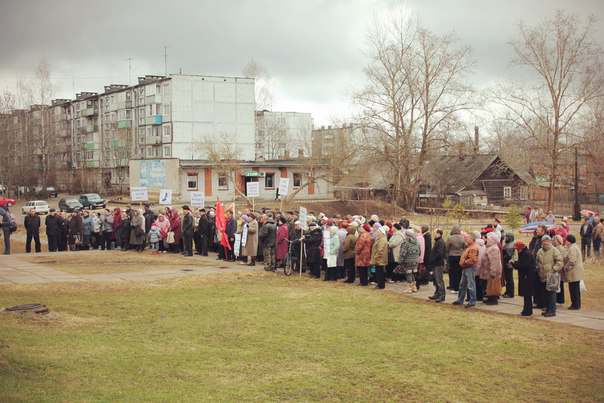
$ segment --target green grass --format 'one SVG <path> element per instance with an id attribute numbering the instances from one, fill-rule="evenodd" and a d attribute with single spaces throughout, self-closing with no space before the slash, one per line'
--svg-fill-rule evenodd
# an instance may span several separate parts
<path id="1" fill-rule="evenodd" d="M 0 306 L 30 302 L 46 303 L 53 312 L 48 317 L 30 318 L 0 312 L 0 400 L 5 401 L 318 401 L 552 401 L 594 401 L 603 398 L 604 335 L 598 332 L 537 321 L 439 306 L 392 294 L 338 284 L 263 274 L 228 275 L 167 281 L 159 284 L 84 284 L 0 287 Z"/>

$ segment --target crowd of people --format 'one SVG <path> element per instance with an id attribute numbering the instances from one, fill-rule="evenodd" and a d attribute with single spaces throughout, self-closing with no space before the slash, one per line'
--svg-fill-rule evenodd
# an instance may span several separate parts
<path id="1" fill-rule="evenodd" d="M 569 309 L 581 309 L 581 282 L 583 278 L 583 262 L 587 252 L 584 246 L 588 233 L 590 243 L 597 238 L 601 241 L 594 249 L 598 255 L 604 228 L 604 219 L 588 216 L 580 227 L 581 247 L 567 225 L 548 229 L 547 225 L 538 225 L 528 245 L 505 232 L 498 218 L 478 231 L 466 231 L 455 225 L 447 235 L 439 227 L 432 232 L 427 225 L 414 226 L 405 217 L 397 222 L 372 217 L 309 214 L 305 223 L 300 222 L 297 212 L 275 212 L 268 210 L 235 212 L 231 209 L 225 211 L 219 202 L 215 208 L 199 209 L 166 207 L 157 213 L 146 204 L 143 209 L 133 208 L 67 213 L 51 211 L 44 220 L 49 252 L 73 250 L 133 250 L 139 253 L 148 248 L 154 253 L 180 253 L 185 256 L 217 254 L 217 259 L 235 261 L 252 266 L 261 261 L 266 270 L 274 271 L 288 263 L 313 277 L 329 281 L 359 282 L 360 287 L 374 284 L 377 289 L 384 289 L 387 283 L 402 282 L 405 293 L 414 293 L 431 282 L 434 286 L 434 294 L 429 298 L 438 303 L 445 301 L 447 290 L 455 296 L 454 305 L 474 306 L 478 303 L 497 304 L 500 298 L 513 298 L 516 294 L 514 270 L 518 272 L 518 295 L 525 297 L 522 315 L 532 315 L 534 307 L 542 309 L 545 316 L 555 316 L 557 304 L 564 304 L 564 283 L 568 284 L 571 303 Z M 27 234 L 26 252 L 31 252 L 31 241 L 40 253 L 40 218 L 33 210 L 23 219 Z M 2 209 L 4 241 L 12 231 L 4 223 L 10 223 L 10 214 Z M 444 272 L 448 272 L 448 287 L 444 281 Z"/>

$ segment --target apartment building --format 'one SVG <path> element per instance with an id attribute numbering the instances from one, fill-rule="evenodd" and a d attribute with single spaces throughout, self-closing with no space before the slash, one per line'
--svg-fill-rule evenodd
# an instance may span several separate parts
<path id="1" fill-rule="evenodd" d="M 148 159 L 166 158 L 207 159 L 209 150 L 214 143 L 229 142 L 237 153 L 228 157 L 252 161 L 255 156 L 255 114 L 254 80 L 250 78 L 180 75 L 139 77 L 135 86 L 106 85 L 103 93 L 83 92 L 76 94 L 75 100 L 54 100 L 51 105 L 34 105 L 28 110 L 17 110 L 10 114 L 0 115 L 0 145 L 12 152 L 9 158 L 0 160 L 1 181 L 10 185 L 34 188 L 43 183 L 43 175 L 47 176 L 46 183 L 64 190 L 85 191 L 124 192 L 129 186 L 129 160 L 133 158 Z"/>
<path id="2" fill-rule="evenodd" d="M 311 137 L 313 126 L 312 117 L 310 113 L 289 112 L 274 112 L 265 110 L 256 112 L 256 134 L 255 155 L 256 159 L 270 160 L 296 158 L 310 155 L 311 149 Z"/>

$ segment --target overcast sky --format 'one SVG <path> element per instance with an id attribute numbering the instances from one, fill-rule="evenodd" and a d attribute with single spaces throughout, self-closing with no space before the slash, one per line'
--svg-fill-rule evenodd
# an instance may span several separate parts
<path id="1" fill-rule="evenodd" d="M 128 83 L 128 58 L 132 59 L 132 84 L 139 75 L 164 73 L 164 46 L 168 47 L 168 71 L 217 75 L 241 75 L 244 66 L 252 58 L 265 67 L 274 79 L 274 110 L 312 112 L 316 125 L 328 124 L 334 119 L 343 120 L 350 112 L 350 98 L 353 91 L 363 85 L 363 68 L 367 63 L 366 33 L 373 15 L 383 15 L 401 4 L 428 28 L 438 33 L 455 32 L 462 44 L 471 46 L 476 66 L 470 80 L 479 88 L 511 75 L 510 64 L 512 53 L 508 43 L 514 36 L 519 20 L 534 23 L 553 14 L 556 9 L 563 8 L 582 16 L 593 14 L 598 18 L 598 38 L 604 38 L 604 0 L 455 0 L 411 0 L 403 1 L 377 0 L 248 0 L 217 1 L 200 0 L 142 1 L 0 0 L 0 90 L 14 88 L 16 80 L 32 78 L 35 65 L 44 57 L 50 64 L 57 98 L 71 98 L 79 91 L 102 91 L 103 85 L 111 83 Z"/>

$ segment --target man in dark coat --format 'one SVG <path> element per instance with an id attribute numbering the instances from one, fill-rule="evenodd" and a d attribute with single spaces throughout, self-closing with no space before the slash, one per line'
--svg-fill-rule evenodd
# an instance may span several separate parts
<path id="1" fill-rule="evenodd" d="M 189 207 L 186 204 L 183 208 L 184 214 L 182 220 L 183 252 L 183 256 L 193 256 L 192 249 L 192 244 L 194 232 L 194 223 L 192 214 Z"/>
<path id="2" fill-rule="evenodd" d="M 61 232 L 59 222 L 59 218 L 56 214 L 55 209 L 50 209 L 49 213 L 45 219 L 46 232 L 48 243 L 48 248 L 49 252 L 56 252 L 58 249 L 60 233 Z"/>
<path id="3" fill-rule="evenodd" d="M 82 242 L 83 236 L 83 221 L 82 216 L 80 212 L 75 212 L 71 217 L 69 224 L 69 245 L 72 250 L 80 250 Z"/>
<path id="4" fill-rule="evenodd" d="M 518 260 L 512 263 L 513 267 L 518 270 L 519 294 L 524 297 L 524 305 L 521 314 L 523 316 L 530 316 L 533 312 L 533 303 L 532 299 L 533 295 L 533 288 L 535 283 L 536 271 L 536 264 L 535 258 L 530 251 L 522 241 L 516 241 L 514 247 L 518 252 Z"/>
<path id="5" fill-rule="evenodd" d="M 237 231 L 237 223 L 233 216 L 233 214 L 231 211 L 227 211 L 226 215 L 227 217 L 225 232 L 229 242 L 230 250 L 226 250 L 226 261 L 235 261 L 234 248 L 235 239 L 235 235 Z"/>
<path id="6" fill-rule="evenodd" d="M 65 216 L 59 214 L 57 222 L 59 227 L 58 248 L 59 251 L 67 251 L 68 238 L 69 228 L 69 222 Z"/>
<path id="7" fill-rule="evenodd" d="M 41 246 L 39 234 L 40 226 L 40 217 L 36 213 L 35 209 L 31 209 L 28 214 L 24 219 L 24 226 L 26 230 L 26 253 L 31 253 L 31 242 L 33 238 L 35 245 L 35 252 L 40 254 L 41 250 Z"/>
<path id="8" fill-rule="evenodd" d="M 8 208 L 4 208 L 0 207 L 0 216 L 2 219 L 2 224 L 0 225 L 2 230 L 2 234 L 4 239 L 4 255 L 10 255 L 10 247 L 11 225 L 12 219 L 9 212 Z"/>
<path id="9" fill-rule="evenodd" d="M 592 237 L 593 231 L 593 226 L 591 222 L 589 217 L 584 217 L 584 223 L 580 226 L 581 249 L 583 261 L 584 261 L 591 256 Z"/>
<path id="10" fill-rule="evenodd" d="M 534 303 L 536 308 L 541 308 L 545 307 L 545 290 L 538 276 L 533 276 L 532 278 L 534 282 L 532 290 L 533 292 L 532 294 Z M 546 233 L 546 229 L 543 225 L 539 225 L 536 229 L 532 239 L 531 240 L 528 248 L 530 253 L 535 261 L 537 253 L 541 248 L 542 238 Z"/>
<path id="11" fill-rule="evenodd" d="M 322 261 L 321 252 L 321 246 L 323 238 L 322 229 L 315 223 L 310 224 L 310 231 L 304 238 L 304 243 L 307 255 L 307 261 L 310 268 L 310 274 L 319 279 L 321 276 L 321 265 Z"/>
<path id="12" fill-rule="evenodd" d="M 208 256 L 209 238 L 210 236 L 211 224 L 206 213 L 205 209 L 202 208 L 200 211 L 200 216 L 197 231 L 199 242 L 197 250 L 197 254 L 204 256 Z"/>
<path id="13" fill-rule="evenodd" d="M 429 298 L 439 303 L 444 301 L 446 292 L 443 276 L 446 254 L 446 246 L 442 236 L 443 232 L 440 228 L 435 231 L 434 245 L 429 255 L 429 260 L 425 261 L 428 262 L 429 270 L 433 272 L 435 289 L 434 295 Z M 426 252 L 428 249 L 426 246 Z"/>
<path id="14" fill-rule="evenodd" d="M 143 216 L 145 220 L 145 234 L 148 235 L 152 225 L 155 221 L 157 217 L 148 204 L 145 204 L 144 209 Z M 145 242 L 147 238 L 145 235 Z"/>

